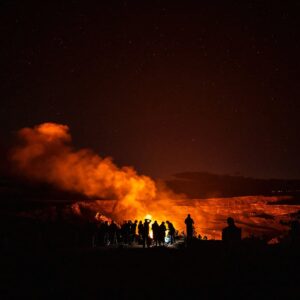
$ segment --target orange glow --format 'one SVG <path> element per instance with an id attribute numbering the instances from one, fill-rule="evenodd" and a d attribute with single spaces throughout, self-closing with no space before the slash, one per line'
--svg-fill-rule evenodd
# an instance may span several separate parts
<path id="1" fill-rule="evenodd" d="M 197 199 L 160 199 L 161 207 L 148 205 L 149 209 L 153 212 L 151 218 L 146 215 L 138 214 L 136 219 L 143 219 L 148 218 L 152 220 L 164 221 L 168 220 L 172 222 L 180 233 L 185 230 L 184 220 L 189 212 L 195 222 L 195 227 L 196 233 L 206 236 L 210 239 L 220 239 L 222 228 L 226 226 L 226 220 L 228 216 L 234 217 L 238 226 L 242 227 L 243 238 L 252 234 L 261 236 L 265 234 L 270 237 L 281 235 L 288 230 L 288 227 L 281 224 L 280 221 L 288 222 L 291 219 L 289 214 L 300 210 L 300 205 L 271 205 L 267 204 L 280 200 L 290 198 L 285 196 L 276 197 L 258 196 L 247 196 L 243 197 L 223 198 Z M 100 200 L 90 203 L 80 201 L 73 205 L 75 211 L 80 208 L 89 209 L 94 212 L 100 211 L 107 215 L 112 215 L 117 201 L 105 200 Z"/>
<path id="2" fill-rule="evenodd" d="M 299 209 L 296 205 L 291 208 L 275 205 L 267 205 L 267 202 L 277 201 L 280 197 L 240 197 L 228 199 L 210 199 L 196 200 L 188 199 L 183 195 L 177 195 L 165 187 L 155 182 L 148 176 L 138 175 L 132 167 L 117 167 L 110 158 L 103 158 L 88 149 L 74 150 L 69 144 L 71 137 L 68 131 L 68 126 L 52 123 L 45 123 L 32 128 L 25 128 L 19 131 L 19 136 L 22 142 L 20 146 L 15 148 L 12 154 L 12 159 L 20 172 L 30 178 L 35 180 L 47 182 L 66 190 L 79 192 L 90 197 L 109 200 L 101 200 L 90 202 L 78 202 L 72 206 L 74 213 L 81 214 L 81 207 L 87 208 L 92 211 L 96 217 L 105 220 L 113 219 L 119 223 L 125 220 L 142 220 L 146 218 L 160 222 L 170 220 L 181 233 L 185 229 L 184 220 L 189 212 L 195 222 L 197 232 L 210 238 L 220 239 L 220 230 L 225 224 L 226 217 L 231 215 L 238 221 L 238 225 L 245 228 L 244 234 L 251 232 L 246 229 L 251 228 L 257 233 L 269 230 L 281 231 L 285 228 L 279 224 L 279 218 L 284 219 L 289 213 Z M 257 217 L 257 213 L 273 214 L 276 219 L 268 219 Z"/>
<path id="3" fill-rule="evenodd" d="M 45 123 L 32 128 L 25 128 L 19 131 L 19 136 L 22 141 L 21 146 L 15 148 L 12 154 L 12 159 L 20 171 L 31 179 L 48 182 L 61 188 L 66 190 L 79 192 L 91 197 L 97 197 L 115 200 L 112 209 L 107 210 L 104 202 L 97 201 L 98 204 L 95 212 L 103 211 L 107 216 L 121 223 L 122 220 L 133 219 L 143 219 L 148 214 L 152 215 L 153 220 L 162 221 L 168 219 L 173 220 L 172 216 L 175 212 L 171 199 L 178 199 L 179 196 L 166 189 L 165 187 L 159 187 L 150 177 L 142 175 L 138 175 L 134 169 L 130 167 L 119 168 L 113 162 L 111 158 L 103 158 L 88 149 L 84 149 L 77 151 L 72 148 L 69 144 L 71 140 L 68 130 L 68 126 L 52 123 Z M 90 208 L 96 206 L 89 203 Z"/>

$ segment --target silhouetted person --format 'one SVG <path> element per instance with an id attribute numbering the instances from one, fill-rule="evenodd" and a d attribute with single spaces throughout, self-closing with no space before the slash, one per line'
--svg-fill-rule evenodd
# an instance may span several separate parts
<path id="1" fill-rule="evenodd" d="M 186 227 L 187 239 L 187 243 L 189 244 L 192 239 L 194 231 L 194 222 L 189 213 L 187 217 L 185 220 Z"/>
<path id="2" fill-rule="evenodd" d="M 134 223 L 131 224 L 131 240 L 133 243 L 136 239 L 136 230 L 138 221 L 136 220 L 135 219 Z"/>
<path id="3" fill-rule="evenodd" d="M 148 249 L 150 245 L 149 240 L 149 226 L 151 222 L 151 220 L 147 219 L 145 219 L 143 226 L 143 247 L 144 249 L 147 245 Z"/>
<path id="4" fill-rule="evenodd" d="M 117 242 L 117 232 L 118 228 L 116 224 L 115 224 L 113 220 L 109 226 L 109 234 L 110 244 L 116 244 Z"/>
<path id="5" fill-rule="evenodd" d="M 131 221 L 124 221 L 121 227 L 121 234 L 123 243 L 128 244 L 129 242 L 130 233 Z"/>
<path id="6" fill-rule="evenodd" d="M 168 228 L 170 239 L 170 244 L 173 244 L 175 241 L 175 229 L 172 223 L 168 221 L 165 222 L 168 224 Z"/>
<path id="7" fill-rule="evenodd" d="M 159 226 L 157 222 L 158 221 L 155 221 L 152 226 L 153 238 L 154 242 L 156 246 L 158 245 L 159 231 Z"/>
<path id="8" fill-rule="evenodd" d="M 143 239 L 143 233 L 144 227 L 142 221 L 140 220 L 138 224 L 138 231 L 139 241 L 142 241 Z"/>
<path id="9" fill-rule="evenodd" d="M 164 245 L 165 241 L 165 235 L 167 228 L 166 230 L 165 222 L 162 222 L 160 226 L 159 224 L 159 245 L 162 245 L 160 244 Z"/>
<path id="10" fill-rule="evenodd" d="M 241 229 L 236 226 L 232 217 L 229 217 L 227 220 L 228 226 L 222 230 L 222 241 L 223 241 L 228 245 L 230 246 L 238 244 L 241 240 Z"/>

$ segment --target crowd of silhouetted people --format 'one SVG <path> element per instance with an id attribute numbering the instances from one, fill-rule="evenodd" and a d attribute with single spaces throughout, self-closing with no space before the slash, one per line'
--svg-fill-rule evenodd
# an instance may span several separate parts
<path id="1" fill-rule="evenodd" d="M 207 240 L 206 236 L 202 237 L 201 235 L 196 233 L 194 221 L 189 213 L 184 221 L 186 229 L 184 233 L 180 236 L 174 226 L 170 221 L 161 222 L 160 224 L 156 221 L 148 219 L 138 221 L 138 220 L 133 221 L 129 220 L 125 221 L 120 225 L 113 221 L 101 221 L 94 228 L 92 234 L 92 241 L 93 247 L 98 246 L 111 246 L 126 245 L 131 246 L 139 245 L 146 248 L 161 246 L 172 245 L 178 240 L 184 240 L 187 247 L 192 245 L 199 240 Z M 242 240 L 242 232 L 241 228 L 236 226 L 234 219 L 231 217 L 227 217 L 227 227 L 223 228 L 222 233 L 222 242 L 230 248 L 238 246 Z M 285 240 L 293 244 L 300 244 L 300 225 L 297 220 L 290 223 L 291 228 Z"/>
<path id="2" fill-rule="evenodd" d="M 125 221 L 120 226 L 113 221 L 110 222 L 106 221 L 100 223 L 97 227 L 93 242 L 94 245 L 101 245 L 103 246 L 125 244 L 129 245 L 136 244 L 142 245 L 144 248 L 152 246 L 163 246 L 167 244 L 171 245 L 174 244 L 176 236 L 176 231 L 174 225 L 169 221 L 163 222 L 162 221 L 160 225 L 157 221 L 152 222 L 150 219 L 145 219 L 144 222 L 140 220 L 130 221 L 132 220 Z"/>
<path id="3" fill-rule="evenodd" d="M 93 236 L 93 246 L 97 245 L 104 246 L 125 244 L 130 245 L 136 244 L 144 246 L 143 248 L 154 246 L 158 246 L 171 245 L 175 243 L 178 233 L 173 224 L 169 221 L 159 223 L 155 220 L 154 222 L 149 219 L 145 219 L 144 221 L 140 220 L 130 221 L 132 220 L 124 221 L 120 226 L 112 220 L 111 222 L 105 221 L 101 222 L 98 224 Z M 226 243 L 232 245 L 236 244 L 241 241 L 241 228 L 236 226 L 233 218 L 229 217 L 227 220 L 228 226 L 222 230 L 222 240 Z M 184 222 L 186 226 L 186 234 L 185 236 L 186 244 L 188 247 L 195 238 L 194 221 L 189 213 Z M 200 235 L 198 235 L 198 239 L 202 239 Z M 204 237 L 204 241 L 208 238 Z"/>
<path id="4" fill-rule="evenodd" d="M 99 245 L 104 246 L 125 244 L 130 245 L 136 244 L 141 245 L 144 247 L 171 245 L 175 243 L 178 233 L 173 224 L 169 221 L 159 223 L 156 221 L 152 221 L 149 219 L 145 219 L 144 221 L 140 220 L 130 221 L 132 220 L 125 221 L 120 225 L 111 220 L 111 222 L 105 221 L 99 223 L 95 232 L 93 239 L 93 245 Z M 225 243 L 233 245 L 241 241 L 241 229 L 236 226 L 233 218 L 229 217 L 227 220 L 228 226 L 222 230 L 222 239 Z M 184 222 L 186 226 L 186 232 L 185 239 L 188 247 L 191 243 L 195 238 L 194 221 L 189 213 Z M 199 234 L 198 239 L 202 239 Z M 204 240 L 208 239 L 205 236 Z"/>

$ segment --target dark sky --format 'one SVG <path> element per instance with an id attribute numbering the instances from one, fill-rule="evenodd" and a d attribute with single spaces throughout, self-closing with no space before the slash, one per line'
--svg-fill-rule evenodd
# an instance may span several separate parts
<path id="1" fill-rule="evenodd" d="M 1 75 L 1 105 L 0 109 L 1 127 L 1 147 L 6 147 L 17 129 L 47 121 L 57 122 L 69 125 L 76 147 L 90 147 L 103 156 L 112 156 L 119 165 L 133 165 L 140 172 L 156 177 L 164 177 L 180 171 L 204 171 L 260 177 L 300 178 L 299 99 L 300 1 L 223 1 L 185 1 L 98 1 L 101 5 L 86 1 L 51 1 L 47 4 L 42 1 L 1 1 L 0 7 L 1 45 L 0 49 Z"/>

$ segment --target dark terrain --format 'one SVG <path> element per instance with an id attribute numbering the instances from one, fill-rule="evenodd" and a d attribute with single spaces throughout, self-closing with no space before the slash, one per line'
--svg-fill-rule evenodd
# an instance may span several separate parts
<path id="1" fill-rule="evenodd" d="M 57 223 L 47 224 L 34 221 L 1 218 L 1 282 L 0 287 L 1 299 L 43 299 L 47 298 L 70 299 L 100 299 L 104 298 L 127 299 L 147 299 L 160 298 L 187 299 L 191 297 L 202 299 L 212 298 L 216 296 L 220 299 L 230 298 L 243 299 L 275 299 L 279 297 L 286 299 L 297 299 L 299 295 L 299 246 L 288 244 L 267 245 L 258 241 L 244 241 L 240 247 L 230 251 L 219 241 L 196 241 L 189 249 L 180 244 L 176 248 L 161 247 L 146 249 L 129 247 L 125 245 L 113 248 L 91 247 L 90 233 L 83 223 L 77 226 Z"/>

